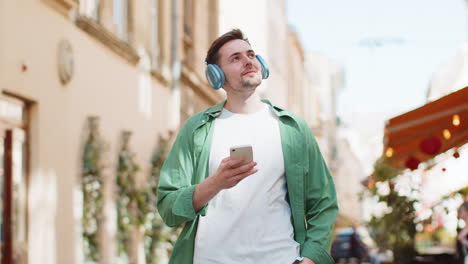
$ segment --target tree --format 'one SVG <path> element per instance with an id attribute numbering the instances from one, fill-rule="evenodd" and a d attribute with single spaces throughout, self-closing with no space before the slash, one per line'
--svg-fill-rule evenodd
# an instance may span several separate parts
<path id="1" fill-rule="evenodd" d="M 368 184 L 368 188 L 367 192 L 372 196 L 377 198 L 378 202 L 385 204 L 388 209 L 380 216 L 373 216 L 368 223 L 371 236 L 379 247 L 393 250 L 395 263 L 399 264 L 410 263 L 416 255 L 415 245 L 416 225 L 416 213 L 414 205 L 419 201 L 401 193 L 395 188 L 397 179 L 404 176 L 396 177 L 402 172 L 392 167 L 384 158 L 377 160 L 374 166 L 374 171 L 370 177 Z M 388 186 L 388 191 L 383 193 L 378 191 L 377 184 L 383 184 Z"/>

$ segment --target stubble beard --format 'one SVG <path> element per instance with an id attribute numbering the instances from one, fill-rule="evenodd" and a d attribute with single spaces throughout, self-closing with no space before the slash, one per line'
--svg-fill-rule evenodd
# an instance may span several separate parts
<path id="1" fill-rule="evenodd" d="M 255 91 L 256 88 L 261 84 L 261 80 L 255 79 L 246 79 L 248 80 L 242 79 L 241 83 L 239 88 L 233 88 L 233 90 L 240 92 L 246 92 Z"/>

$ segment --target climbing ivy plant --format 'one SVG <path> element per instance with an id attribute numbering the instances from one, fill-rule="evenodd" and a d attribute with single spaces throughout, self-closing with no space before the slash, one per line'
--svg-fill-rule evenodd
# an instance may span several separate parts
<path id="1" fill-rule="evenodd" d="M 82 224 L 83 228 L 82 232 L 84 256 L 85 262 L 98 262 L 99 256 L 99 246 L 98 235 L 99 225 L 102 219 L 103 199 L 103 187 L 102 172 L 104 168 L 103 161 L 103 153 L 105 149 L 105 143 L 101 140 L 98 129 L 99 117 L 88 117 L 88 132 L 82 156 L 82 170 L 81 177 L 83 197 L 83 201 Z"/>
<path id="2" fill-rule="evenodd" d="M 118 162 L 116 180 L 117 184 L 117 196 L 116 200 L 117 212 L 117 235 L 118 255 L 128 259 L 129 255 L 130 237 L 134 226 L 141 222 L 138 212 L 137 202 L 139 194 L 136 184 L 135 177 L 140 168 L 135 161 L 135 154 L 129 149 L 130 131 L 123 131 L 121 138 L 121 148 L 118 155 Z"/>
<path id="3" fill-rule="evenodd" d="M 151 171 L 147 183 L 148 188 L 146 191 L 146 205 L 144 209 L 147 216 L 147 222 L 145 236 L 145 248 L 146 264 L 158 264 L 158 257 L 156 254 L 156 250 L 160 243 L 167 240 L 167 236 L 171 232 L 167 232 L 169 228 L 165 227 L 164 223 L 157 212 L 156 203 L 157 205 L 157 191 L 161 168 L 167 156 L 170 142 L 170 135 L 167 139 L 159 135 L 158 144 L 153 152 L 151 160 Z"/>
<path id="4" fill-rule="evenodd" d="M 159 181 L 160 171 L 165 160 L 170 146 L 171 134 L 167 137 L 159 137 L 157 146 L 153 152 L 151 159 L 151 169 L 147 179 L 142 187 L 138 187 L 135 181 L 135 177 L 140 168 L 135 161 L 135 154 L 130 151 L 129 144 L 129 140 L 132 132 L 126 131 L 122 135 L 122 146 L 119 152 L 119 159 L 117 171 L 117 219 L 118 227 L 117 234 L 118 252 L 121 257 L 129 259 L 129 246 L 131 242 L 129 236 L 134 228 L 138 228 L 144 235 L 144 247 L 146 264 L 156 264 L 160 263 L 160 257 L 157 253 L 159 247 L 164 248 L 164 243 L 168 243 L 173 245 L 182 228 L 169 228 L 163 222 L 157 211 L 157 190 Z"/>

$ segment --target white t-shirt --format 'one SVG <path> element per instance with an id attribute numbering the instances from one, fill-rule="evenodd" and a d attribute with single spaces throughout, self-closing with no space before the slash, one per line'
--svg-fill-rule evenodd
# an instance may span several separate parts
<path id="1" fill-rule="evenodd" d="M 214 122 L 214 131 L 209 162 L 209 173 L 213 176 L 223 158 L 229 157 L 229 149 L 233 146 L 251 144 L 253 149 L 253 158 L 257 165 L 258 172 L 248 177 L 232 188 L 220 191 L 209 203 L 206 216 L 200 216 L 195 242 L 194 264 L 256 264 L 260 263 L 277 264 L 292 264 L 299 255 L 299 245 L 293 238 L 294 232 L 291 220 L 291 209 L 286 200 L 287 192 L 283 157 L 278 119 L 270 106 L 266 105 L 261 111 L 251 114 L 236 114 L 224 109 L 221 114 Z"/>

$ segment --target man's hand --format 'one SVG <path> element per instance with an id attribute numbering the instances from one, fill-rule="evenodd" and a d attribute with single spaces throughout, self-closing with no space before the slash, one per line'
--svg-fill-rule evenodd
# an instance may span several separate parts
<path id="1" fill-rule="evenodd" d="M 304 259 L 299 263 L 302 264 L 316 264 L 315 262 L 310 259 L 306 257 L 304 257 Z"/>
<path id="2" fill-rule="evenodd" d="M 242 164 L 243 162 L 243 158 L 232 159 L 229 157 L 222 160 L 217 170 L 213 176 L 213 183 L 219 190 L 231 188 L 238 184 L 242 180 L 247 177 L 257 172 L 257 169 L 253 168 L 258 164 L 255 162 L 250 162 L 246 164 Z"/>
<path id="3" fill-rule="evenodd" d="M 258 164 L 252 161 L 246 164 L 242 164 L 244 158 L 232 159 L 229 157 L 222 160 L 216 172 L 195 187 L 192 200 L 193 206 L 196 212 L 203 208 L 218 192 L 224 189 L 232 188 L 245 178 L 259 171 L 254 167 Z"/>

